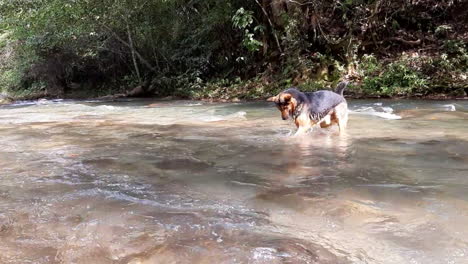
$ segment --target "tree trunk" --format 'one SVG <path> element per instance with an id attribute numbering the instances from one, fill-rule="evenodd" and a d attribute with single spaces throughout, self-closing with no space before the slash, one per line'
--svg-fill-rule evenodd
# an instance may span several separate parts
<path id="1" fill-rule="evenodd" d="M 267 19 L 268 22 L 271 28 L 272 33 L 275 39 L 278 49 L 280 52 L 281 53 L 283 52 L 280 44 L 279 39 L 276 33 L 275 28 L 272 21 L 271 20 L 267 11 L 263 5 L 257 0 L 255 0 L 255 1 L 261 9 Z M 265 1 L 264 4 L 266 4 Z"/>
<path id="2" fill-rule="evenodd" d="M 132 58 L 132 59 L 134 66 L 139 82 L 141 82 L 142 81 L 138 65 L 135 54 L 135 50 L 132 37 L 131 36 L 130 26 L 129 25 L 127 21 L 127 31 L 129 46 L 131 52 Z"/>
<path id="3" fill-rule="evenodd" d="M 134 53 L 136 56 L 141 62 L 143 64 L 152 71 L 155 72 L 156 72 L 155 68 L 145 59 L 144 58 L 136 49 L 131 49 L 135 52 Z M 123 39 L 111 29 L 111 28 L 106 25 L 102 23 L 100 23 L 103 27 L 109 31 L 117 40 L 128 47 L 130 47 L 130 43 L 129 43 Z"/>
<path id="4" fill-rule="evenodd" d="M 263 36 L 262 37 L 262 47 L 264 57 L 266 54 L 267 56 L 269 44 L 269 40 L 267 31 L 265 30 L 266 31 L 262 32 Z M 269 2 L 269 0 L 262 0 L 262 4 L 265 8 Z M 268 21 L 267 17 L 264 16 L 263 20 L 263 24 L 268 24 Z"/>

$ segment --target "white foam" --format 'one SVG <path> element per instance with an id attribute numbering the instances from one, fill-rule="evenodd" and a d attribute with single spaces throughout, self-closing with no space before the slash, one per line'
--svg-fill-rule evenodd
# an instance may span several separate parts
<path id="1" fill-rule="evenodd" d="M 245 119 L 246 112 L 242 111 L 240 111 L 229 115 L 223 116 L 216 115 L 212 116 L 206 116 L 201 118 L 202 121 L 209 122 L 223 121 L 227 120 L 240 119 Z"/>
<path id="2" fill-rule="evenodd" d="M 102 106 L 98 106 L 97 108 L 109 110 L 115 110 L 116 108 L 116 107 L 108 105 L 100 105 Z"/>
<path id="3" fill-rule="evenodd" d="M 396 120 L 401 119 L 401 116 L 392 113 L 394 112 L 393 108 L 389 107 L 379 107 L 381 106 L 377 107 L 378 111 L 373 107 L 364 107 L 351 112 L 351 113 L 358 114 L 366 115 L 375 116 L 386 119 L 392 120 Z"/>
<path id="4" fill-rule="evenodd" d="M 386 119 L 393 120 L 397 120 L 402 119 L 402 117 L 398 115 L 390 113 L 377 112 L 370 114 L 372 115 Z"/>
<path id="5" fill-rule="evenodd" d="M 387 113 L 393 113 L 393 109 L 390 107 L 382 107 L 383 111 Z"/>
<path id="6" fill-rule="evenodd" d="M 34 105 L 38 104 L 34 101 L 17 101 L 13 103 L 8 106 L 21 106 Z"/>
<path id="7" fill-rule="evenodd" d="M 446 109 L 448 111 L 456 111 L 456 109 L 455 105 L 451 104 L 446 104 L 448 105 L 443 105 Z"/>
<path id="8" fill-rule="evenodd" d="M 258 247 L 253 250 L 253 259 L 256 260 L 262 260 L 266 261 L 269 260 L 273 260 L 277 258 L 275 255 L 277 254 L 277 250 L 273 248 L 265 247 Z"/>
<path id="9" fill-rule="evenodd" d="M 203 121 L 208 122 L 213 122 L 226 120 L 226 119 L 220 116 L 207 116 L 209 117 L 204 117 L 200 118 L 202 122 Z"/>
<path id="10" fill-rule="evenodd" d="M 238 112 L 237 112 L 228 116 L 228 117 L 233 118 L 244 118 L 246 116 L 246 112 L 244 111 L 240 111 Z"/>

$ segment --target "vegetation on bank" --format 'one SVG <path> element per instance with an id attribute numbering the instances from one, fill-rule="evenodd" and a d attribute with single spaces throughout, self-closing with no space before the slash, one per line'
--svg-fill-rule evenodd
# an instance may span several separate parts
<path id="1" fill-rule="evenodd" d="M 292 85 L 311 91 L 333 85 L 343 78 L 351 79 L 353 84 L 348 92 L 355 96 L 429 96 L 434 95 L 465 96 L 468 91 L 468 23 L 468 1 L 456 0 L 331 0 L 321 1 L 299 0 L 106 0 L 99 1 L 83 0 L 12 0 L 0 2 L 0 87 L 3 97 L 94 97 L 113 94 L 147 96 L 173 96 L 190 98 L 243 99 L 264 98 Z"/>

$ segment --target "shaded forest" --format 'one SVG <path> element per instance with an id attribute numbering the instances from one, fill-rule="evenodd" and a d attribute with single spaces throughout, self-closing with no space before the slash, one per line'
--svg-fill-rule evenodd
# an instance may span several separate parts
<path id="1" fill-rule="evenodd" d="M 347 78 L 353 82 L 347 94 L 355 97 L 436 96 L 465 96 L 468 91 L 468 1 L 454 0 L 330 0 L 322 1 L 300 0 L 129 0 L 122 1 L 109 0 L 14 0 L 0 2 L 0 87 L 3 97 L 21 98 L 56 97 L 83 98 L 111 95 L 124 96 L 145 96 L 232 100 L 264 98 L 289 86 L 297 86 L 304 90 L 311 91 L 335 85 L 340 79 Z"/>

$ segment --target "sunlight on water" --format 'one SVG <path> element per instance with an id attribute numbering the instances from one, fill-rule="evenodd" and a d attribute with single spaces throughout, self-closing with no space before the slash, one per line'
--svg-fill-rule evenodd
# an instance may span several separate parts
<path id="1" fill-rule="evenodd" d="M 406 101 L 366 100 L 349 102 L 351 112 L 348 133 L 338 137 L 336 128 L 317 130 L 302 138 L 288 137 L 294 130 L 293 123 L 282 121 L 275 107 L 266 103 L 221 104 L 186 101 L 131 100 L 118 102 L 45 100 L 0 107 L 0 263 L 398 263 L 468 263 L 468 101 Z"/>

